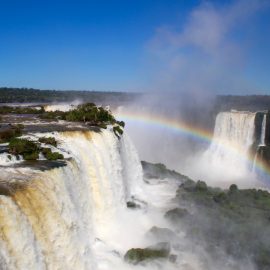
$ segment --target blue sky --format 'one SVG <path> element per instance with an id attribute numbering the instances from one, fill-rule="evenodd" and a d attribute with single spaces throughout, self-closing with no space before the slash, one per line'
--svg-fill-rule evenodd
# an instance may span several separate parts
<path id="1" fill-rule="evenodd" d="M 0 0 L 0 86 L 31 87 L 45 89 L 73 89 L 135 91 L 150 91 L 154 90 L 165 91 L 213 91 L 218 93 L 270 93 L 270 16 L 269 1 L 257 0 L 216 1 L 174 0 L 101 0 L 91 1 L 75 0 L 71 1 L 51 0 Z"/>

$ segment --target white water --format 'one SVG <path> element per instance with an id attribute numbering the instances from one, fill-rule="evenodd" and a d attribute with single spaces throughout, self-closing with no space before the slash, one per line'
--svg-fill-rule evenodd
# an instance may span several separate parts
<path id="1" fill-rule="evenodd" d="M 22 157 L 18 157 L 18 160 L 14 155 L 10 155 L 7 153 L 1 153 L 0 156 L 0 166 L 9 166 L 14 164 L 19 163 L 23 161 Z"/>
<path id="2" fill-rule="evenodd" d="M 172 248 L 172 253 L 179 255 L 175 264 L 165 260 L 150 262 L 144 265 L 131 265 L 122 260 L 125 253 L 129 248 L 144 247 L 155 244 L 158 240 L 146 236 L 148 231 L 154 226 L 165 228 L 171 228 L 163 216 L 166 211 L 179 205 L 173 200 L 179 182 L 171 180 L 148 179 L 148 185 L 143 181 L 142 168 L 136 150 L 125 133 L 119 141 L 111 130 L 105 130 L 100 133 L 85 131 L 42 134 L 44 136 L 55 136 L 59 143 L 59 147 L 65 157 L 71 157 L 65 167 L 42 172 L 28 168 L 19 168 L 5 167 L 2 171 L 0 180 L 6 182 L 22 182 L 28 184 L 23 188 L 18 190 L 11 196 L 0 195 L 0 263 L 1 269 L 14 269 L 27 270 L 32 269 L 87 270 L 91 269 L 96 270 L 155 270 L 159 269 L 174 270 L 206 270 L 202 266 L 202 254 L 204 259 L 209 255 L 200 247 L 190 248 L 189 241 L 181 231 L 181 223 L 176 234 L 177 239 L 171 241 L 179 241 L 176 249 Z M 144 202 L 141 209 L 135 210 L 126 208 L 126 203 L 131 197 L 135 197 L 139 201 Z M 209 261 L 210 269 L 216 269 L 215 262 Z M 236 268 L 223 266 L 221 270 L 231 270 Z M 245 270 L 253 268 L 244 264 Z M 37 137 L 42 135 L 34 133 Z"/>
<path id="3" fill-rule="evenodd" d="M 68 111 L 75 108 L 75 107 L 81 103 L 82 102 L 77 101 L 75 101 L 69 104 L 67 103 L 62 103 L 61 105 L 61 103 L 45 105 L 44 107 L 45 111 L 58 111 L 56 110 L 63 111 Z"/>
<path id="4" fill-rule="evenodd" d="M 0 181 L 6 183 L 19 181 L 27 184 L 25 188 L 17 190 L 11 197 L 0 195 L 0 261 L 1 269 L 132 269 L 143 269 L 143 266 L 134 266 L 124 262 L 123 256 L 129 248 L 138 247 L 144 247 L 153 243 L 145 239 L 145 233 L 154 225 L 164 227 L 166 224 L 158 207 L 159 197 L 168 202 L 174 195 L 176 186 L 172 184 L 167 191 L 163 183 L 152 188 L 143 183 L 142 168 L 136 151 L 126 134 L 119 141 L 112 131 L 106 130 L 101 133 L 91 132 L 68 132 L 48 134 L 42 136 L 54 136 L 60 143 L 59 147 L 66 157 L 72 157 L 68 162 L 66 167 L 58 168 L 46 172 L 35 171 L 28 168 L 14 168 L 8 167 L 3 169 Z M 144 209 L 136 211 L 126 208 L 126 202 L 132 197 L 142 201 L 150 201 L 148 210 Z M 175 269 L 173 264 L 166 261 L 162 263 L 166 269 Z M 161 269 L 156 265 L 152 265 L 147 269 Z M 150 198 L 154 198 L 153 203 Z"/>
<path id="5" fill-rule="evenodd" d="M 266 124 L 266 115 L 265 113 L 263 119 L 262 123 L 261 132 L 260 141 L 259 145 L 265 145 L 265 140 Z"/>
<path id="6" fill-rule="evenodd" d="M 215 125 L 214 133 L 211 145 L 209 147 L 202 155 L 195 170 L 195 177 L 198 176 L 206 180 L 211 184 L 223 186 L 228 186 L 231 182 L 236 182 L 243 187 L 251 185 L 254 185 L 254 177 L 251 176 L 252 167 L 252 163 L 249 159 L 249 151 L 251 146 L 254 141 L 255 123 L 254 125 L 255 117 L 255 113 L 232 111 L 230 112 L 222 112 L 217 115 Z M 247 182 L 246 179 L 252 179 L 251 182 Z"/>

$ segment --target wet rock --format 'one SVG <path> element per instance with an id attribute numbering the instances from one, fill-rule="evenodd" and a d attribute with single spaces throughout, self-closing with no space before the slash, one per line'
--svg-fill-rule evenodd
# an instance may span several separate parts
<path id="1" fill-rule="evenodd" d="M 127 201 L 126 205 L 127 205 L 128 208 L 137 209 L 142 207 L 138 204 L 132 201 Z"/>

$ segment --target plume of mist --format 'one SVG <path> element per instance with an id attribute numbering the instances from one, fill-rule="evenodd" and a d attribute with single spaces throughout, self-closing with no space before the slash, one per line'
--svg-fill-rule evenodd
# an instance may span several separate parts
<path id="1" fill-rule="evenodd" d="M 206 147 L 205 142 L 199 141 L 194 137 L 190 137 L 179 129 L 173 129 L 169 122 L 179 123 L 184 122 L 191 124 L 198 124 L 198 126 L 205 124 L 209 120 L 204 117 L 208 116 L 207 109 L 203 104 L 199 104 L 194 100 L 188 100 L 196 105 L 196 110 L 186 107 L 185 102 L 176 95 L 171 94 L 167 95 L 161 94 L 146 94 L 136 99 L 133 103 L 119 107 L 115 112 L 117 118 L 125 121 L 126 125 L 125 129 L 132 139 L 139 153 L 141 160 L 145 160 L 156 163 L 164 163 L 168 168 L 181 170 L 187 165 L 188 157 L 193 153 L 201 149 Z M 144 117 L 151 119 L 161 118 L 168 122 L 167 126 L 155 120 L 152 122 L 144 119 Z M 125 115 L 131 115 L 131 118 L 125 118 Z M 205 116 L 200 113 L 203 110 L 205 111 Z M 136 115 L 140 115 L 140 119 L 136 119 Z"/>
<path id="2" fill-rule="evenodd" d="M 151 84 L 150 88 L 162 91 L 174 91 L 181 94 L 187 92 L 193 94 L 194 97 L 205 98 L 209 95 L 217 93 L 239 93 L 248 92 L 254 89 L 254 85 L 245 77 L 246 57 L 249 53 L 248 40 L 249 36 L 239 38 L 240 35 L 248 35 L 245 30 L 248 22 L 260 11 L 269 6 L 269 1 L 251 0 L 237 0 L 221 6 L 207 1 L 202 3 L 191 11 L 183 25 L 164 25 L 159 27 L 156 31 L 154 37 L 150 40 L 147 48 L 150 55 L 149 65 L 152 72 Z"/>
<path id="3" fill-rule="evenodd" d="M 122 109 L 131 113 L 136 112 L 150 116 L 160 116 L 180 122 L 182 121 L 199 128 L 213 130 L 214 124 L 213 106 L 215 94 L 224 93 L 249 93 L 255 86 L 245 77 L 245 69 L 248 64 L 246 58 L 249 53 L 248 35 L 246 28 L 259 13 L 270 6 L 269 1 L 249 0 L 237 0 L 222 4 L 211 1 L 204 1 L 190 12 L 182 25 L 164 25 L 159 27 L 147 45 L 149 57 L 149 69 L 151 73 L 150 80 L 149 94 L 143 96 L 132 104 Z M 129 123 L 127 119 L 127 129 L 138 149 L 141 159 L 164 163 L 170 168 L 174 168 L 186 173 L 196 169 L 196 175 L 200 174 L 201 168 L 210 173 L 207 162 L 195 168 L 193 163 L 200 163 L 199 159 L 194 159 L 195 153 L 206 149 L 207 145 L 185 135 L 180 132 L 176 132 L 164 127 L 155 127 L 136 122 Z"/>

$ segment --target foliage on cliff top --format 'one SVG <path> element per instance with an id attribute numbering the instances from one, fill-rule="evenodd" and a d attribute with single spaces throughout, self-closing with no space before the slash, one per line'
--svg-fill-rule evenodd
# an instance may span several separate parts
<path id="1" fill-rule="evenodd" d="M 33 107 L 29 107 L 25 106 L 24 107 L 18 106 L 0 106 L 0 114 L 39 114 L 44 113 L 44 108 L 42 107 L 39 109 Z"/>
<path id="2" fill-rule="evenodd" d="M 178 180 L 182 181 L 186 181 L 190 179 L 186 176 L 179 173 L 174 170 L 169 170 L 164 164 L 160 163 L 156 163 L 156 164 L 144 161 L 141 161 L 142 167 L 143 167 L 144 177 L 147 178 L 165 179 L 165 178 Z"/>
<path id="3" fill-rule="evenodd" d="M 41 137 L 37 140 L 41 143 L 47 144 L 51 145 L 55 147 L 57 147 L 57 142 L 54 137 Z"/>
<path id="4" fill-rule="evenodd" d="M 63 155 L 57 152 L 51 152 L 53 151 L 49 148 L 42 148 L 41 151 L 44 156 L 47 160 L 56 160 L 65 158 L 63 156 Z"/>
<path id="5" fill-rule="evenodd" d="M 59 110 L 55 111 L 46 112 L 43 107 L 39 108 L 27 107 L 20 107 L 0 106 L 0 114 L 33 114 L 38 115 L 41 119 L 54 120 L 58 121 L 59 120 L 63 120 L 73 122 L 82 122 L 91 126 L 96 126 L 101 128 L 105 128 L 109 125 L 113 125 L 113 130 L 117 137 L 120 137 L 123 133 L 123 129 L 126 124 L 122 121 L 117 121 L 109 110 L 97 106 L 93 103 L 86 103 L 77 106 L 77 107 L 69 111 L 64 112 Z"/>
<path id="6" fill-rule="evenodd" d="M 35 142 L 26 139 L 18 138 L 13 138 L 9 143 L 9 153 L 13 154 L 14 155 L 22 155 L 25 160 L 35 160 L 39 157 L 38 156 L 40 150 L 38 146 Z"/>
<path id="7" fill-rule="evenodd" d="M 58 119 L 64 120 L 72 122 L 82 122 L 93 126 L 97 126 L 105 129 L 107 125 L 114 125 L 113 130 L 117 137 L 121 136 L 123 133 L 123 128 L 126 124 L 122 121 L 117 121 L 109 110 L 107 110 L 102 107 L 98 107 L 93 103 L 87 103 L 83 104 L 77 106 L 76 108 L 66 112 L 59 111 L 51 112 L 46 112 L 40 116 L 43 118 L 48 118 L 57 120 Z"/>
<path id="8" fill-rule="evenodd" d="M 20 138 L 14 138 L 10 140 L 9 145 L 9 153 L 15 155 L 22 155 L 24 160 L 37 160 L 39 157 L 39 153 L 42 152 L 46 159 L 49 160 L 53 160 L 64 159 L 63 155 L 57 152 L 52 152 L 50 148 L 44 148 L 40 147 L 39 143 L 37 142 L 26 139 Z"/>

